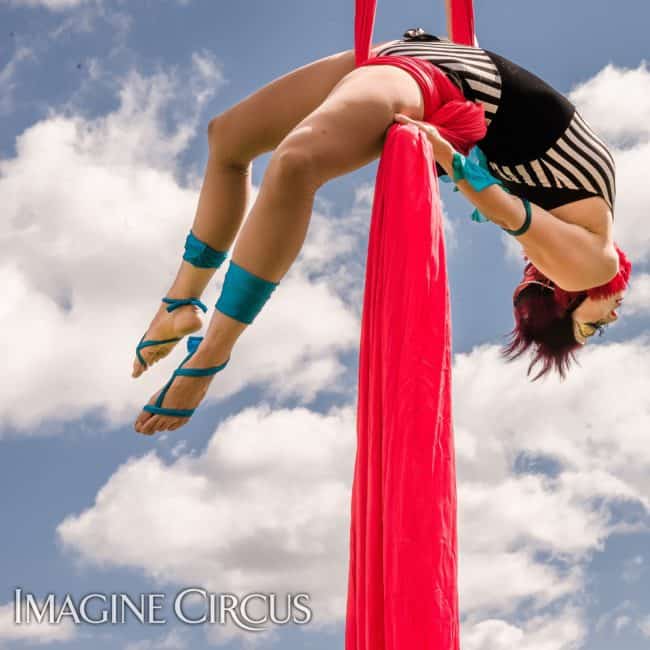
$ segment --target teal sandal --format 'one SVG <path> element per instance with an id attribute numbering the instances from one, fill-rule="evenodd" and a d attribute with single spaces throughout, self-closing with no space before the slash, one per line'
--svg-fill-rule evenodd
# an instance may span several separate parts
<path id="1" fill-rule="evenodd" d="M 190 336 L 187 341 L 188 354 L 178 367 L 173 373 L 170 379 L 165 385 L 158 396 L 154 404 L 148 404 L 143 407 L 143 410 L 153 414 L 183 418 L 187 418 L 191 417 L 196 409 L 181 409 L 167 408 L 162 406 L 163 401 L 176 376 L 200 377 L 214 375 L 225 367 L 228 363 L 229 359 L 217 366 L 205 368 L 184 368 L 183 365 L 194 355 L 204 337 L 197 336 Z"/>
<path id="2" fill-rule="evenodd" d="M 188 305 L 194 305 L 198 307 L 205 313 L 208 311 L 207 306 L 197 298 L 175 299 L 164 297 L 161 302 L 168 304 L 167 312 L 171 312 L 180 307 Z M 180 341 L 182 337 L 178 337 L 161 340 L 144 340 L 145 333 L 142 337 L 136 348 L 136 356 L 145 369 L 149 367 L 142 355 L 140 351 L 144 348 L 163 344 L 176 342 Z"/>

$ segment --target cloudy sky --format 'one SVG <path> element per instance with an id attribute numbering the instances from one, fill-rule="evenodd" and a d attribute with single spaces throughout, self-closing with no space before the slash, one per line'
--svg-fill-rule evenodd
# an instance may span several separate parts
<path id="1" fill-rule="evenodd" d="M 133 349 L 173 276 L 196 204 L 207 153 L 207 121 L 269 81 L 312 60 L 352 47 L 353 1 L 176 0 L 0 0 L 0 264 L 4 286 L 0 309 L 2 372 L 0 443 L 0 649 L 39 644 L 55 648 L 124 650 L 273 647 L 318 650 L 342 648 L 346 590 L 350 487 L 355 449 L 355 389 L 363 275 L 376 162 L 320 188 L 305 246 L 277 293 L 237 346 L 236 362 L 213 385 L 206 401 L 186 428 L 152 438 L 136 435 L 130 423 L 182 356 L 182 349 L 136 382 L 129 377 Z M 454 401 L 459 500 L 460 592 L 463 650 L 603 650 L 613 646 L 639 650 L 650 644 L 650 534 L 650 343 L 646 333 L 650 317 L 650 71 L 645 64 L 650 8 L 645 0 L 629 0 L 617 11 L 609 0 L 476 1 L 479 42 L 534 71 L 570 97 L 613 150 L 619 168 L 615 236 L 635 264 L 635 278 L 619 322 L 587 349 L 567 381 L 527 382 L 524 362 L 504 365 L 497 352 L 512 324 L 509 296 L 523 265 L 515 245 L 490 224 L 471 223 L 469 205 L 444 187 L 454 328 Z M 305 591 L 311 594 L 315 618 L 310 625 L 277 627 L 271 635 L 244 633 L 231 626 L 84 626 L 12 625 L 12 592 L 18 586 L 39 596 L 102 592 L 175 592 L 190 585 L 230 593 Z M 379 2 L 374 43 L 398 38 L 410 26 L 443 33 L 442 1 Z M 253 163 L 253 199 L 263 176 L 268 154 Z M 204 297 L 213 304 L 224 274 L 220 273 Z"/>

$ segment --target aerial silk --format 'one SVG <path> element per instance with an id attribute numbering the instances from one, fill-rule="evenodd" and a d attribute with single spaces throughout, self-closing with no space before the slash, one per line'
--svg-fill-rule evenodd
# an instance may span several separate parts
<path id="1" fill-rule="evenodd" d="M 473 0 L 445 0 L 450 34 L 449 36 L 453 42 L 465 45 L 476 45 L 477 41 L 475 33 L 474 20 Z"/>
<path id="2" fill-rule="evenodd" d="M 377 172 L 369 236 L 361 330 L 358 385 L 357 444 L 352 491 L 345 649 L 350 650 L 459 650 L 459 617 L 457 580 L 456 478 L 451 408 L 451 322 L 442 215 L 435 161 L 430 143 L 417 126 L 395 123 L 388 129 Z M 466 100 L 456 86 L 435 66 L 415 57 L 391 56 L 368 58 L 375 13 L 375 0 L 356 0 L 355 47 L 358 66 L 390 63 L 409 71 L 421 87 L 425 104 L 424 120 L 434 125 L 463 154 L 486 134 L 483 108 Z"/>

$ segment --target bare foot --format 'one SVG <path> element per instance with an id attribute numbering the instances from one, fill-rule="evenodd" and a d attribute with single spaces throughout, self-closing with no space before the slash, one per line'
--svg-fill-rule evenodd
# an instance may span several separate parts
<path id="1" fill-rule="evenodd" d="M 199 308 L 193 305 L 186 305 L 175 309 L 171 312 L 167 311 L 167 304 L 162 302 L 145 335 L 143 340 L 163 340 L 183 337 L 199 330 L 202 325 L 202 320 L 199 314 Z M 169 354 L 178 341 L 158 345 L 145 347 L 141 349 L 140 353 L 147 365 L 142 364 L 136 355 L 133 364 L 132 377 L 136 378 L 143 374 L 147 368 Z"/>
<path id="2" fill-rule="evenodd" d="M 214 376 L 176 376 L 167 392 L 163 401 L 163 407 L 177 409 L 195 409 L 203 399 Z M 139 415 L 134 424 L 134 430 L 141 434 L 151 435 L 157 431 L 168 430 L 175 430 L 187 423 L 189 419 L 188 417 L 176 417 L 149 413 L 143 410 Z M 230 358 L 230 349 L 222 346 L 211 349 L 201 344 L 195 353 L 182 367 L 187 368 L 203 368 L 221 365 Z M 154 404 L 161 391 L 157 391 L 147 404 Z"/>

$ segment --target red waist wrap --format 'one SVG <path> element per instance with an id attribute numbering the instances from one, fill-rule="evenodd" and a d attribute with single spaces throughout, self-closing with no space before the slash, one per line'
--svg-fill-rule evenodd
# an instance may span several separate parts
<path id="1" fill-rule="evenodd" d="M 473 145 L 485 136 L 486 129 L 483 106 L 466 99 L 455 83 L 450 80 L 440 68 L 425 60 L 414 57 L 397 55 L 374 56 L 358 66 L 377 65 L 392 65 L 408 72 L 418 84 L 422 93 L 424 104 L 423 121 L 429 122 L 435 125 L 442 136 L 452 144 L 454 148 L 466 154 Z"/>

